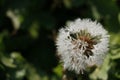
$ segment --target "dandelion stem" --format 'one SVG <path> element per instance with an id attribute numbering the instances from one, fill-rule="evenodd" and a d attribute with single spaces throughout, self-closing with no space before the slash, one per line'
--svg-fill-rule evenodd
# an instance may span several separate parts
<path id="1" fill-rule="evenodd" d="M 65 70 L 63 73 L 63 77 L 62 80 L 78 80 L 78 78 L 75 73 L 74 73 L 70 71 Z"/>
<path id="2" fill-rule="evenodd" d="M 62 80 L 78 80 L 76 76 L 72 77 L 74 76 L 68 76 L 65 74 L 64 73 Z"/>

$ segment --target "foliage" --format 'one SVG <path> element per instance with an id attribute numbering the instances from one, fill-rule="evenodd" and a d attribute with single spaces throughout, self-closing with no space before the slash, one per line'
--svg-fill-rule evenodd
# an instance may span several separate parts
<path id="1" fill-rule="evenodd" d="M 110 50 L 108 54 L 105 59 L 104 63 L 100 68 L 96 68 L 92 70 L 88 70 L 87 75 L 87 79 L 90 80 L 116 80 L 120 79 L 120 67 L 119 69 L 120 63 L 120 10 L 120 0 L 66 0 L 0 0 L 0 79 L 3 80 L 61 80 L 62 74 L 62 67 L 59 63 L 59 59 L 56 55 L 57 50 L 56 52 L 55 40 L 57 35 L 58 29 L 65 25 L 67 21 L 73 20 L 80 17 L 81 18 L 91 18 L 92 20 L 96 20 L 100 22 L 108 30 L 110 35 L 111 35 L 110 44 Z M 82 78 L 80 75 L 80 80 L 84 79 L 84 75 Z"/>

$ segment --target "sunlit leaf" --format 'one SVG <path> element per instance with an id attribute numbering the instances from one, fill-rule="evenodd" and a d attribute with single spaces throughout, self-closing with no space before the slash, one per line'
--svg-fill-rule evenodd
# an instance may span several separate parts
<path id="1" fill-rule="evenodd" d="M 14 60 L 12 58 L 3 56 L 1 59 L 2 63 L 6 66 L 12 68 L 16 68 L 16 66 L 13 62 Z"/>
<path id="2" fill-rule="evenodd" d="M 62 67 L 63 66 L 59 65 L 57 67 L 52 70 L 60 77 L 62 76 Z"/>
<path id="3" fill-rule="evenodd" d="M 105 59 L 104 63 L 103 64 L 100 68 L 97 68 L 91 75 L 90 73 L 90 78 L 94 80 L 100 79 L 103 80 L 107 80 L 108 78 L 108 73 L 107 75 L 109 68 L 110 70 L 110 66 L 109 61 L 110 57 L 108 55 Z"/>

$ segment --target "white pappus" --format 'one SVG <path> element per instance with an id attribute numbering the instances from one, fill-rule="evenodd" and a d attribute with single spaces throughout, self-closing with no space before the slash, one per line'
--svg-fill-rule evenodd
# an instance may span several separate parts
<path id="1" fill-rule="evenodd" d="M 61 28 L 59 31 L 59 33 L 56 41 L 57 49 L 58 53 L 57 53 L 60 57 L 60 61 L 64 63 L 63 64 L 64 69 L 70 70 L 71 71 L 75 71 L 76 74 L 78 74 L 82 72 L 88 67 L 95 66 L 93 65 L 99 66 L 101 65 L 106 54 L 109 49 L 109 37 L 108 32 L 104 29 L 102 25 L 96 21 L 93 21 L 89 19 L 81 19 L 79 18 L 72 22 L 70 22 L 68 23 L 65 28 Z"/>

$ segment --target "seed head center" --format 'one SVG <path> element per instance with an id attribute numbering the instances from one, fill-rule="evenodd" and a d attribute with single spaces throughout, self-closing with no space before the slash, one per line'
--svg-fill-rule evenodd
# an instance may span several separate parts
<path id="1" fill-rule="evenodd" d="M 95 37 L 91 36 L 90 32 L 89 34 L 86 30 L 82 30 L 79 32 L 70 34 L 71 40 L 73 41 L 71 41 L 73 45 L 74 45 L 76 46 L 72 49 L 79 50 L 80 50 L 80 54 L 81 53 L 89 58 L 89 56 L 93 56 L 94 55 L 92 51 L 93 48 L 94 50 L 94 45 L 96 45 L 99 41 L 100 43 L 100 36 L 93 36 Z"/>

